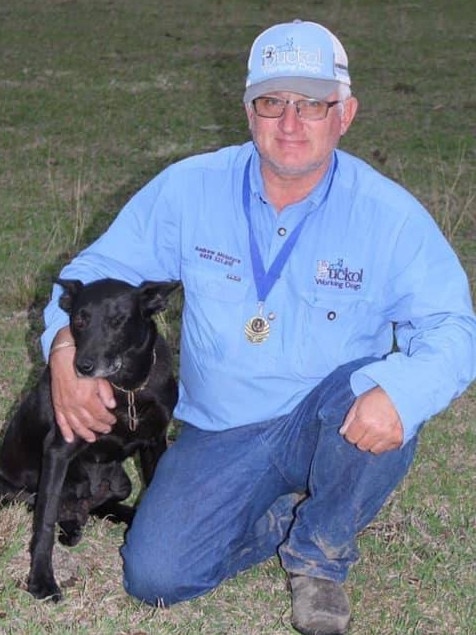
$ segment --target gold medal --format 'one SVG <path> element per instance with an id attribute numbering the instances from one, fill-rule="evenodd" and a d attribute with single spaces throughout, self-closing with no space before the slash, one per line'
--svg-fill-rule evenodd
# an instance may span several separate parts
<path id="1" fill-rule="evenodd" d="M 249 232 L 249 240 L 252 271 L 258 299 L 258 314 L 247 321 L 244 329 L 246 338 L 253 344 L 259 344 L 268 339 L 270 332 L 270 325 L 268 321 L 263 315 L 264 303 L 273 286 L 279 278 L 303 228 L 308 215 L 303 215 L 301 219 L 291 232 L 285 243 L 284 243 L 267 271 L 265 269 L 251 220 L 251 203 L 250 172 L 251 156 L 245 167 L 243 178 L 242 193 L 243 209 L 247 220 Z M 326 177 L 327 189 L 330 183 L 330 178 Z M 270 320 L 275 318 L 269 313 Z M 333 175 L 333 169 L 327 172 Z"/>
<path id="2" fill-rule="evenodd" d="M 266 340 L 269 336 L 270 330 L 270 324 L 263 316 L 259 315 L 249 319 L 246 323 L 245 328 L 245 333 L 246 337 L 252 344 L 261 343 Z"/>

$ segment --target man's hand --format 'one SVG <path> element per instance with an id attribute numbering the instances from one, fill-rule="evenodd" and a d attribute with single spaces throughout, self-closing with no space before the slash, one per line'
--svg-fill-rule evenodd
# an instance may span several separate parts
<path id="1" fill-rule="evenodd" d="M 112 388 L 107 380 L 92 378 L 78 378 L 74 368 L 75 347 L 69 346 L 63 348 L 59 346 L 51 353 L 49 361 L 51 376 L 52 399 L 57 423 L 66 442 L 73 442 L 75 434 L 88 442 L 95 442 L 98 433 L 106 433 L 110 432 L 115 421 L 115 417 L 107 408 L 114 408 L 116 404 L 114 398 Z"/>
<path id="2" fill-rule="evenodd" d="M 403 442 L 403 427 L 399 415 L 385 391 L 379 387 L 375 387 L 359 396 L 349 411 L 339 432 L 350 443 L 356 445 L 361 451 L 369 451 L 376 454 L 399 448 Z"/>

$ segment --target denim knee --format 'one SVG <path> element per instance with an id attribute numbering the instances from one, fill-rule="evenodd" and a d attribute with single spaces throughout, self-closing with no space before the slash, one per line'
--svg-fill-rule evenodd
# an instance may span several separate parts
<path id="1" fill-rule="evenodd" d="M 167 548 L 165 543 L 162 548 L 162 553 L 158 554 L 152 550 L 136 550 L 126 543 L 121 550 L 123 561 L 123 583 L 126 592 L 137 599 L 150 605 L 164 607 L 199 596 L 216 587 L 225 576 L 222 571 L 209 570 L 205 559 L 195 558 L 193 554 L 186 554 L 182 557 Z"/>
<path id="2" fill-rule="evenodd" d="M 123 582 L 126 592 L 130 595 L 141 601 L 154 606 L 168 606 L 183 600 L 188 599 L 183 588 L 183 580 L 177 567 L 174 567 L 173 562 L 166 558 L 162 559 L 155 553 L 141 553 L 126 544 L 121 548 L 121 554 L 123 561 Z"/>
<path id="3" fill-rule="evenodd" d="M 155 606 L 159 606 L 163 602 L 159 599 L 164 596 L 165 587 L 164 583 L 161 579 L 161 572 L 164 570 L 159 565 L 151 566 L 151 558 L 145 561 L 141 556 L 133 552 L 126 543 L 121 550 L 121 554 L 123 561 L 123 582 L 126 592 L 139 600 Z M 166 595 L 169 596 L 168 590 Z"/>

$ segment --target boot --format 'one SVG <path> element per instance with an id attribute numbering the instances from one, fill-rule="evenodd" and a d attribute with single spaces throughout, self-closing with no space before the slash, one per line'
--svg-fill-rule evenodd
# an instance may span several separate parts
<path id="1" fill-rule="evenodd" d="M 307 577 L 302 575 L 290 574 L 290 582 L 292 594 L 292 618 L 291 622 L 294 628 L 303 635 L 345 635 L 350 619 L 350 602 L 341 584 L 328 579 Z"/>

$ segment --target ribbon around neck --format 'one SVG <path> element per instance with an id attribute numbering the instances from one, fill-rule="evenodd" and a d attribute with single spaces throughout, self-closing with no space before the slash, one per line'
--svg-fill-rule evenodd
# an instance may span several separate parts
<path id="1" fill-rule="evenodd" d="M 243 208 L 248 222 L 249 234 L 250 252 L 252 264 L 253 275 L 258 297 L 258 302 L 263 304 L 275 283 L 279 278 L 284 267 L 295 245 L 307 218 L 306 214 L 291 233 L 289 237 L 280 250 L 266 273 L 263 262 L 252 226 L 250 209 L 251 205 L 250 175 L 251 163 L 251 156 L 245 167 L 243 182 Z"/>

